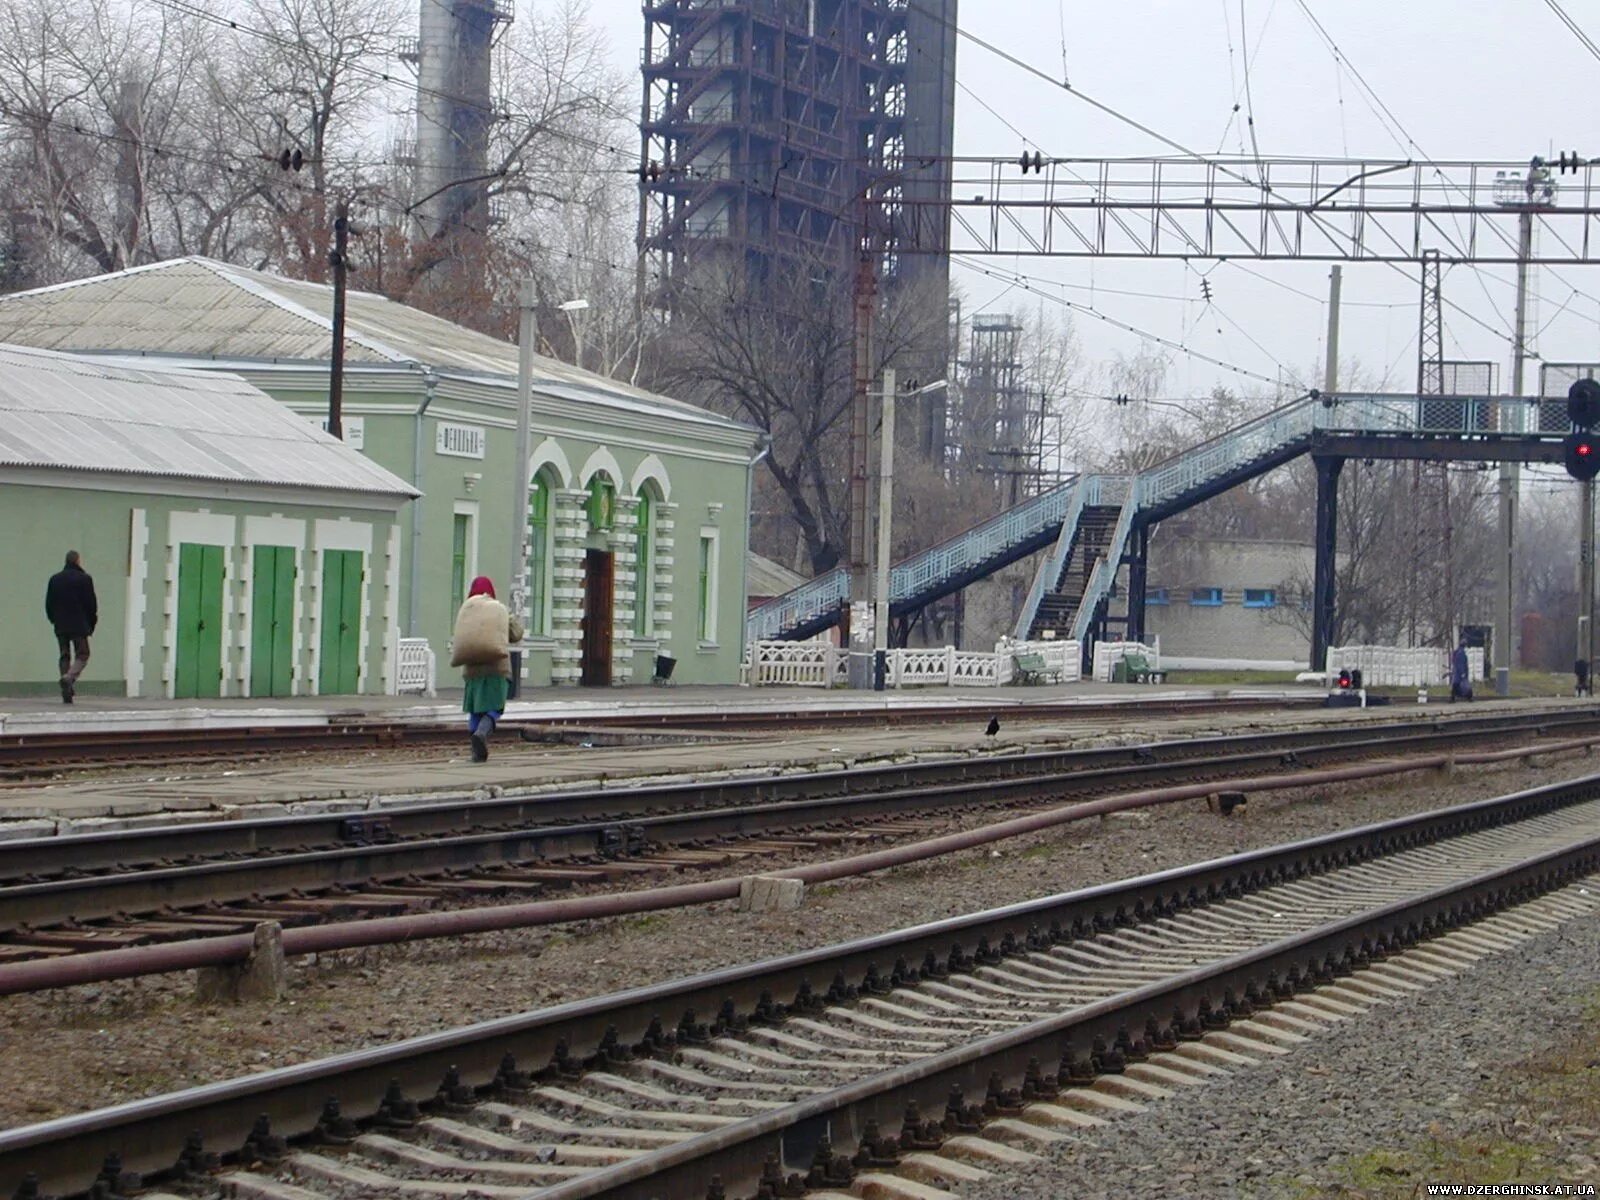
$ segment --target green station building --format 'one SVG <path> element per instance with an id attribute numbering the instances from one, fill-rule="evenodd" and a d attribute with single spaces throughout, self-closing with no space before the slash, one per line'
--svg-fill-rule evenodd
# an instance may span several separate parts
<path id="1" fill-rule="evenodd" d="M 238 376 L 149 366 L 0 345 L 0 514 L 8 565 L 0 574 L 0 605 L 8 635 L 0 641 L 0 689 L 10 694 L 57 690 L 57 649 L 42 603 L 46 584 L 69 550 L 78 550 L 96 583 L 99 618 L 81 691 L 178 698 L 384 692 L 396 682 L 403 511 L 416 493 L 411 485 L 294 414 Z"/>
<path id="2" fill-rule="evenodd" d="M 383 652 L 398 665 L 386 680 L 378 671 L 316 691 L 391 691 L 415 676 L 415 654 L 424 641 L 439 662 L 440 684 L 450 683 L 447 648 L 454 615 L 473 576 L 486 573 L 508 600 L 512 560 L 526 563 L 524 674 L 529 685 L 643 682 L 668 669 L 675 683 L 736 683 L 742 658 L 750 480 L 764 438 L 759 430 L 545 357 L 534 357 L 529 460 L 516 462 L 518 347 L 367 292 L 348 294 L 342 413 L 344 446 L 365 464 L 382 468 L 419 494 L 401 507 L 395 538 L 395 646 Z M 234 376 L 260 389 L 314 429 L 327 415 L 333 289 L 200 258 L 184 258 L 0 298 L 0 342 Z M 59 565 L 59 552 L 40 547 L 18 565 L 39 583 Z M 248 681 L 249 695 L 291 694 L 299 685 L 259 678 Z M 0 513 L 6 532 L 19 518 L 6 503 Z"/>

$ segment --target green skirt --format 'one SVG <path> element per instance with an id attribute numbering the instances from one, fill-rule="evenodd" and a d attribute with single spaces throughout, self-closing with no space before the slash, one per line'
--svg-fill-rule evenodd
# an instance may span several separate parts
<path id="1" fill-rule="evenodd" d="M 463 711 L 470 714 L 499 713 L 505 709 L 510 689 L 510 680 L 500 675 L 466 679 L 463 706 Z"/>

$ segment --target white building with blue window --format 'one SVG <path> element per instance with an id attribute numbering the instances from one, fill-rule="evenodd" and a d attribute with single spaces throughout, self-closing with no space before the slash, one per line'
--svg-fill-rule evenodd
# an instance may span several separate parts
<path id="1" fill-rule="evenodd" d="M 1290 541 L 1174 537 L 1153 543 L 1146 597 L 1146 636 L 1159 636 L 1163 657 L 1258 662 L 1309 662 L 1309 588 L 1314 562 L 1312 546 Z"/>

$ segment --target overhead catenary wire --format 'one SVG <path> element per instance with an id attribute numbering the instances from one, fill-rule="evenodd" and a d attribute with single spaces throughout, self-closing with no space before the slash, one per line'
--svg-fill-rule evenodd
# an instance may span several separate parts
<path id="1" fill-rule="evenodd" d="M 1259 179 L 1265 184 L 1266 174 L 1260 150 L 1255 118 L 1251 77 L 1251 63 L 1252 57 L 1249 47 L 1245 46 L 1242 63 L 1245 103 L 1245 118 Z M 1245 0 L 1239 0 L 1239 12 L 1241 33 L 1246 27 L 1246 19 Z"/>
<path id="2" fill-rule="evenodd" d="M 1459 185 L 1453 185 L 1444 174 L 1438 161 L 1427 155 L 1389 106 L 1382 99 L 1317 17 L 1307 0 L 1295 0 L 1332 55 L 1336 64 L 1348 71 L 1367 105 L 1403 152 L 1408 152 L 1434 169 L 1435 175 L 1444 185 L 1462 191 Z M 1491 223 L 1489 230 L 1509 248 L 1515 248 L 1515 244 L 1505 232 Z M 1551 268 L 1550 274 L 1568 287 L 1573 286 Z M 1576 290 L 1590 299 L 1600 303 L 1600 299 Z M 1473 270 L 1481 275 L 1481 268 L 1474 266 Z"/>
<path id="3" fill-rule="evenodd" d="M 1219 138 L 1216 153 L 1220 154 L 1241 110 L 1238 100 L 1238 85 L 1229 0 L 1221 0 L 1222 11 L 1224 19 L 1229 75 L 1229 86 L 1230 102 L 1228 119 Z M 1244 154 L 1242 129 L 1240 135 L 1240 157 Z M 1241 41 L 1244 32 L 1241 26 Z"/>
<path id="4" fill-rule="evenodd" d="M 1546 4 L 1556 15 L 1579 42 L 1582 47 L 1598 60 L 1600 60 L 1600 48 L 1565 10 L 1557 0 L 1543 0 Z"/>
<path id="5" fill-rule="evenodd" d="M 1038 287 L 1035 280 L 1026 276 L 1015 276 L 975 263 L 963 261 L 961 255 L 952 255 L 952 261 L 958 261 L 968 269 L 991 278 L 1016 282 L 1017 287 L 1032 294 L 1040 296 L 1054 303 L 1190 357 L 1202 360 L 1240 376 L 1275 385 L 1277 380 L 1228 361 L 1194 349 L 1180 342 L 1141 328 L 1104 313 L 1092 305 L 1075 302 Z"/>
<path id="6" fill-rule="evenodd" d="M 1063 90 L 1082 102 L 1193 160 L 1212 167 L 1220 173 L 1253 187 L 1262 185 L 1216 158 L 1197 151 L 1070 85 L 1054 79 L 1051 75 L 1016 55 L 966 30 L 949 18 L 908 0 L 908 7 L 953 30 L 957 35 L 1032 76 Z M 1515 343 L 1514 334 L 1493 327 L 1474 314 L 1452 301 L 1446 300 L 1445 304 L 1507 343 Z M 1322 26 L 1304 0 L 1296 0 L 1317 28 L 1322 31 Z M 1387 266 L 1414 283 L 1413 277 L 1398 264 L 1386 261 Z M 1308 212 L 1308 218 L 1331 234 L 1317 212 Z M 1418 152 L 1418 157 L 1430 165 L 1442 176 L 1438 163 Z M 1323 29 L 1323 36 L 1343 59 L 1343 53 Z M 1351 67 L 1352 75 L 1365 86 L 1365 80 Z M 1387 107 L 1373 93 L 1374 101 L 1387 111 Z M 1530 349 L 1527 353 L 1531 359 L 1540 357 Z M 1504 239 L 1504 233 L 1491 225 L 1496 234 Z M 1412 140 L 1401 132 L 1407 142 Z"/>
<path id="7" fill-rule="evenodd" d="M 493 118 L 529 120 L 517 114 L 496 111 L 493 106 L 472 101 L 427 87 L 382 69 L 357 62 L 346 64 L 347 72 L 378 82 L 399 86 L 427 96 L 478 110 Z M 189 0 L 154 0 L 162 7 L 277 46 L 284 49 L 296 49 L 296 44 L 270 30 L 254 27 L 235 18 L 213 12 Z M 542 132 L 558 139 L 614 155 L 633 157 L 633 152 L 597 140 L 551 128 L 542 128 Z"/>
<path id="8" fill-rule="evenodd" d="M 251 29 L 232 19 L 205 12 L 196 5 L 190 3 L 186 0 L 160 0 L 168 6 L 180 11 L 186 9 L 212 21 L 254 36 L 269 37 L 281 42 L 282 40 L 267 32 Z M 385 72 L 370 68 L 366 68 L 364 73 L 371 77 L 390 83 L 403 84 L 408 87 L 414 86 L 407 81 Z M 614 146 L 609 146 L 601 142 L 597 142 L 590 139 L 579 139 L 581 143 L 597 149 L 620 155 L 627 153 Z M 1201 157 L 1193 152 L 1187 150 L 1169 139 L 1162 138 L 1153 131 L 1149 131 L 1160 140 L 1169 145 L 1179 149 L 1190 156 Z M 1065 81 L 1056 81 L 1051 78 L 1051 83 L 1057 83 L 1073 93 L 1081 99 L 1087 99 L 1082 93 L 1073 88 Z M 313 187 L 306 187 L 302 185 L 300 190 L 319 192 L 323 190 Z M 243 164 L 232 164 L 232 169 L 239 169 Z M 1126 118 L 1118 114 L 1118 118 L 1130 122 L 1132 118 Z M 979 39 L 975 39 L 979 44 L 988 45 Z M 1096 106 L 1102 107 L 1096 102 Z M 1452 304 L 1452 308 L 1458 307 Z"/>

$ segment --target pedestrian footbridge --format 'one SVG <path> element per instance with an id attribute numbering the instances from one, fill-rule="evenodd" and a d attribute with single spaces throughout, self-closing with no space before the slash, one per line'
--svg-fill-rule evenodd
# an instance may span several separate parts
<path id="1" fill-rule="evenodd" d="M 1036 639 L 1053 630 L 1055 637 L 1088 643 L 1105 630 L 1109 597 L 1120 572 L 1127 568 L 1129 637 L 1142 633 L 1145 563 L 1150 529 L 1156 524 L 1307 453 L 1317 461 L 1317 564 L 1313 656 L 1324 647 L 1332 612 L 1338 476 L 1347 457 L 1502 462 L 1562 462 L 1561 440 L 1571 429 L 1564 399 L 1356 393 L 1311 394 L 1134 475 L 1081 475 L 893 566 L 890 584 L 890 616 L 909 617 L 929 603 L 1045 549 L 1014 630 L 1018 638 Z M 849 600 L 848 573 L 838 567 L 751 611 L 746 632 L 750 641 L 805 639 L 837 624 Z"/>

